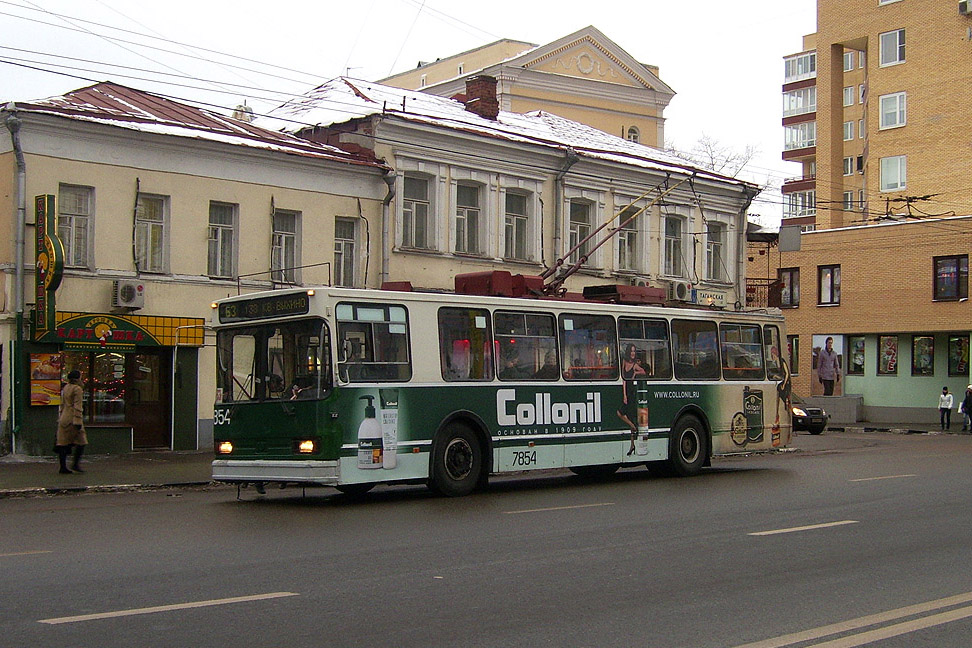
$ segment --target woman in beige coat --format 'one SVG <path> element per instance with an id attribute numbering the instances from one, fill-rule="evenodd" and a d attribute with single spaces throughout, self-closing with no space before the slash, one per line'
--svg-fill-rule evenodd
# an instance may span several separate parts
<path id="1" fill-rule="evenodd" d="M 66 467 L 66 457 L 74 446 L 72 469 L 76 472 L 84 472 L 79 466 L 79 462 L 84 450 L 87 440 L 83 424 L 83 389 L 80 382 L 80 371 L 72 370 L 67 377 L 68 381 L 62 390 L 61 395 L 55 450 L 59 457 L 60 468 L 58 473 L 67 474 L 73 472 Z"/>

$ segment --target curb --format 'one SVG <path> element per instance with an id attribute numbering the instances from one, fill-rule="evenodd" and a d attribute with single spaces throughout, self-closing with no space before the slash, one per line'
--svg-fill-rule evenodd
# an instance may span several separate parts
<path id="1" fill-rule="evenodd" d="M 47 487 L 32 487 L 16 489 L 0 489 L 0 499 L 19 497 L 74 494 L 98 492 L 102 493 L 162 490 L 172 488 L 200 487 L 213 485 L 217 483 L 208 479 L 207 481 L 178 482 L 154 484 L 118 484 L 79 486 Z"/>

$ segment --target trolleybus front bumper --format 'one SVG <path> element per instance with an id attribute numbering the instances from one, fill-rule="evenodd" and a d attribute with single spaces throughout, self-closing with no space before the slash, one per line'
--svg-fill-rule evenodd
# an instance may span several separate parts
<path id="1" fill-rule="evenodd" d="M 334 485 L 338 483 L 340 470 L 338 461 L 296 460 L 292 461 L 272 460 L 249 460 L 217 459 L 212 462 L 212 476 L 214 481 L 229 482 L 292 482 L 313 483 L 325 485 Z"/>

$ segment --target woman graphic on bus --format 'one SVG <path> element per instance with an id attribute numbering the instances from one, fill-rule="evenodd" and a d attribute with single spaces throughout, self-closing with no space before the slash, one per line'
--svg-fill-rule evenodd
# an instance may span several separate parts
<path id="1" fill-rule="evenodd" d="M 637 419 L 638 421 L 638 412 L 636 380 L 645 377 L 647 373 L 642 365 L 634 344 L 628 344 L 622 361 L 621 374 L 623 382 L 623 405 L 616 411 L 619 417 L 629 428 L 631 432 L 631 444 L 627 456 L 632 455 L 635 451 L 635 443 L 638 432 Z"/>

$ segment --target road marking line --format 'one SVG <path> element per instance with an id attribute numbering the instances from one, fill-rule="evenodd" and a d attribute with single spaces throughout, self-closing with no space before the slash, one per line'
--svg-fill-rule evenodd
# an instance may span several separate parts
<path id="1" fill-rule="evenodd" d="M 819 529 L 859 523 L 855 520 L 844 520 L 834 522 L 796 527 L 749 533 L 750 536 L 765 536 L 788 533 Z"/>
<path id="2" fill-rule="evenodd" d="M 807 648 L 853 648 L 889 638 L 898 636 L 963 619 L 972 617 L 972 606 L 969 606 L 893 625 L 814 645 Z"/>
<path id="3" fill-rule="evenodd" d="M 51 550 L 36 550 L 32 551 L 16 552 L 10 553 L 6 553 L 0 554 L 0 558 L 5 557 L 23 556 L 30 555 L 49 554 L 54 552 Z"/>
<path id="4" fill-rule="evenodd" d="M 944 598 L 891 610 L 791 634 L 738 646 L 735 648 L 779 648 L 822 638 L 831 635 L 858 630 L 866 627 L 932 611 L 938 609 L 966 603 L 972 602 L 972 592 Z"/>
<path id="5" fill-rule="evenodd" d="M 138 615 L 222 605 L 295 596 L 299 594 L 291 592 L 276 592 L 264 594 L 235 597 L 177 604 L 141 608 L 83 615 L 38 620 L 38 622 L 53 625 L 103 619 Z"/>
<path id="6" fill-rule="evenodd" d="M 908 478 L 917 477 L 917 474 L 902 474 L 898 475 L 894 475 L 877 477 L 866 478 L 850 479 L 849 482 L 861 482 L 883 480 L 889 479 Z"/>
<path id="7" fill-rule="evenodd" d="M 509 511 L 503 512 L 506 514 L 515 514 L 554 511 L 577 509 L 594 507 L 613 506 L 615 503 L 597 503 L 593 504 L 577 505 L 568 506 L 530 509 Z"/>

